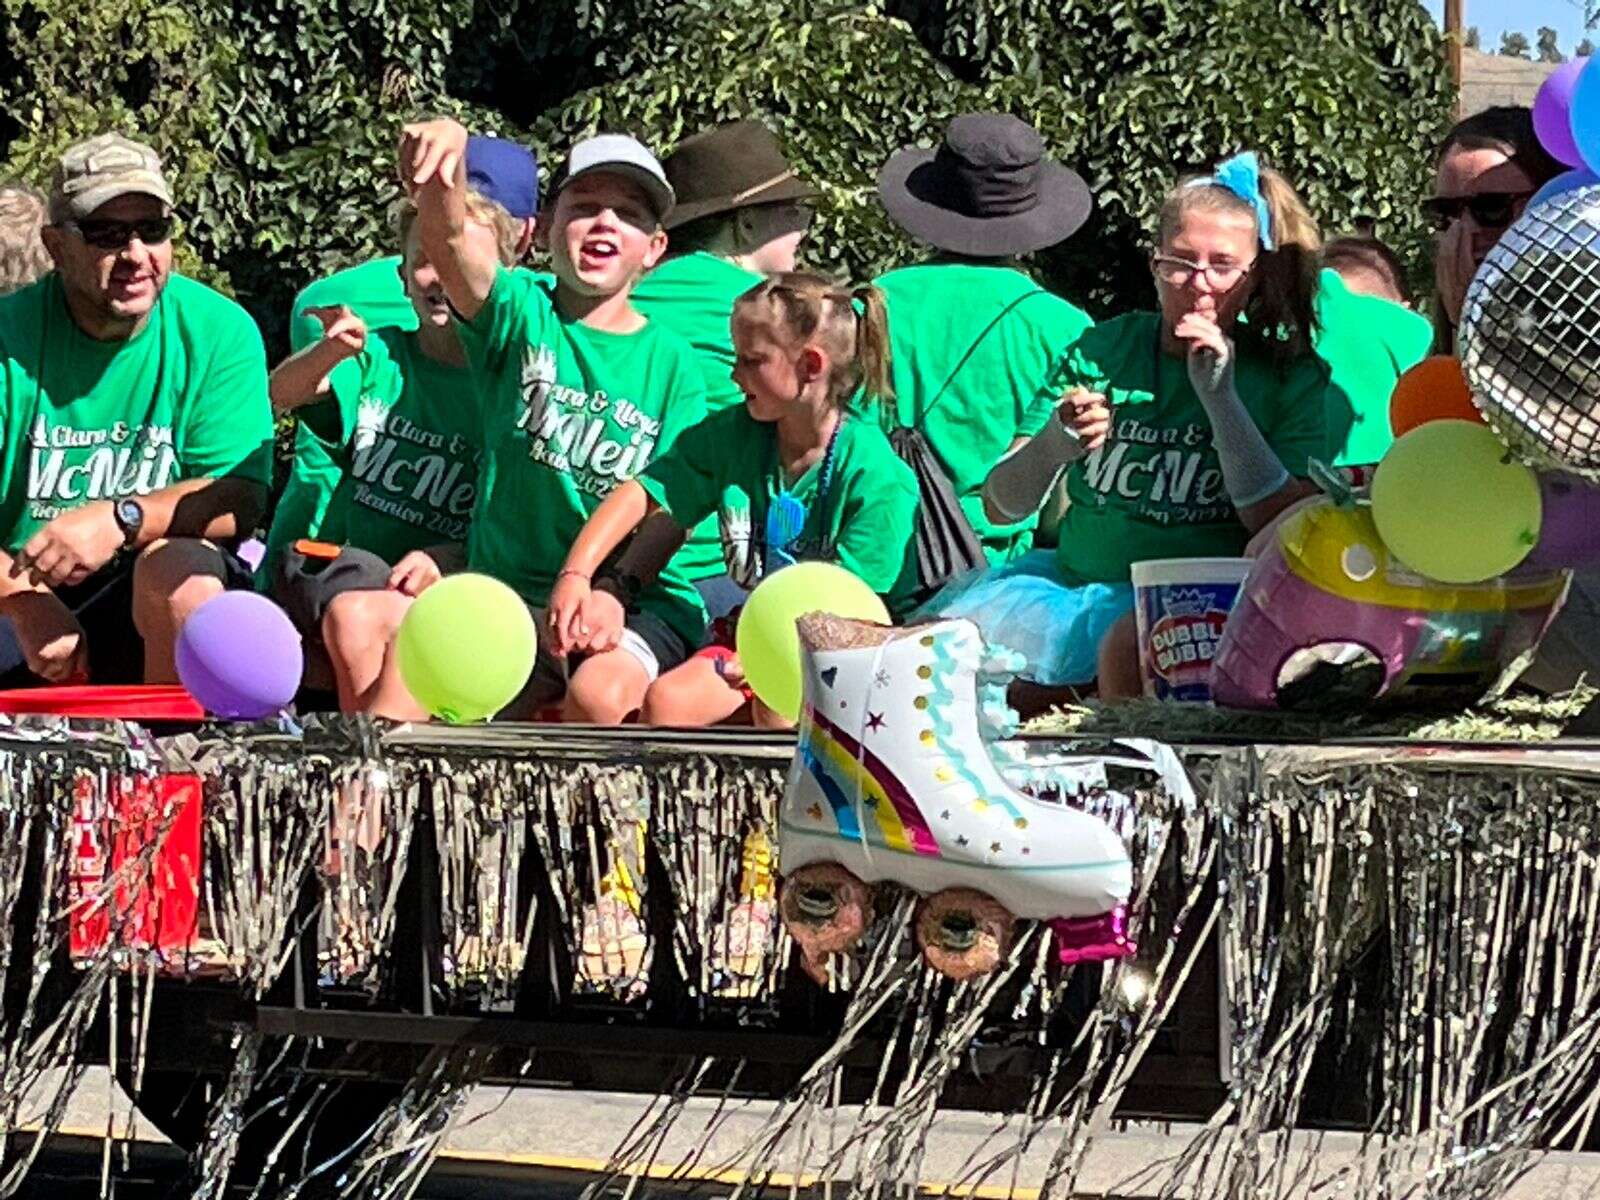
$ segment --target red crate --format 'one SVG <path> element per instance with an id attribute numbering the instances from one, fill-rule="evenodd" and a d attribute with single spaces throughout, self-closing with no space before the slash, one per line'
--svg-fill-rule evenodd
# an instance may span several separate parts
<path id="1" fill-rule="evenodd" d="M 0 714 L 41 714 L 75 717 L 148 721 L 201 721 L 206 716 L 203 709 L 180 685 L 108 686 L 83 685 L 0 690 Z"/>
<path id="2" fill-rule="evenodd" d="M 198 925 L 201 854 L 202 786 L 198 776 L 182 774 L 153 777 L 124 777 L 113 780 L 108 799 L 93 777 L 81 777 L 77 784 L 69 850 L 69 897 L 72 904 L 70 950 L 75 961 L 92 957 L 106 948 L 115 916 L 122 945 L 139 950 L 181 953 L 193 943 Z M 127 865 L 126 875 L 108 895 L 105 891 L 108 871 L 114 875 Z M 137 861 L 153 845 L 147 868 Z"/>

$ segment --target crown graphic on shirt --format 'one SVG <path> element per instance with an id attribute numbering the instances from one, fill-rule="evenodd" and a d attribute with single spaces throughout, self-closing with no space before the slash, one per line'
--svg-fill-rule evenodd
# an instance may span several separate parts
<path id="1" fill-rule="evenodd" d="M 355 430 L 353 434 L 354 449 L 361 450 L 369 448 L 376 443 L 387 421 L 389 407 L 381 397 L 363 394 L 359 399 Z"/>
<path id="2" fill-rule="evenodd" d="M 522 382 L 525 387 L 532 384 L 552 384 L 556 378 L 557 364 L 554 351 L 549 346 L 525 347 L 522 363 Z"/>

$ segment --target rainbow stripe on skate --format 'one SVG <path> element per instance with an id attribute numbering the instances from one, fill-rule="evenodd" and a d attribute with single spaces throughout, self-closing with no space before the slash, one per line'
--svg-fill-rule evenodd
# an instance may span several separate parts
<path id="1" fill-rule="evenodd" d="M 807 708 L 810 735 L 798 749 L 805 764 L 831 806 L 841 836 L 855 840 L 867 840 L 857 820 L 857 806 L 851 799 L 857 795 L 864 800 L 862 811 L 874 817 L 884 843 L 892 850 L 940 858 L 939 844 L 904 785 L 880 758 L 815 710 Z"/>

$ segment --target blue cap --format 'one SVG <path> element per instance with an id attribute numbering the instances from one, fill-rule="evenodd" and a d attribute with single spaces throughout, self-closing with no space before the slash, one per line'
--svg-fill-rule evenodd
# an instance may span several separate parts
<path id="1" fill-rule="evenodd" d="M 516 142 L 489 136 L 470 136 L 466 147 L 466 172 L 468 185 L 485 197 L 498 203 L 513 217 L 520 220 L 532 217 L 538 212 L 539 177 L 537 160 L 531 150 Z"/>

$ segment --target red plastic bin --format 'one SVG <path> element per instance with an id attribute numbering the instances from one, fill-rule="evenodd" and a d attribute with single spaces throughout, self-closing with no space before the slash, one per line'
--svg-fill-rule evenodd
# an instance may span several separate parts
<path id="1" fill-rule="evenodd" d="M 6 690 L 0 690 L 0 713 L 13 715 L 36 714 L 139 721 L 202 721 L 206 717 L 203 709 L 181 685 L 97 686 L 82 685 Z"/>
<path id="2" fill-rule="evenodd" d="M 129 776 L 111 780 L 105 796 L 92 777 L 80 777 L 75 788 L 72 832 L 68 846 L 69 896 L 75 905 L 70 922 L 70 953 L 80 961 L 105 949 L 115 914 L 122 944 L 143 950 L 180 951 L 192 943 L 197 933 L 201 860 L 202 786 L 197 775 L 177 774 L 157 777 Z M 0 714 L 37 714 L 150 722 L 198 722 L 206 717 L 202 708 L 180 685 L 147 686 L 64 686 L 0 691 Z M 138 860 L 166 823 L 166 834 L 150 859 L 150 872 L 130 867 L 127 878 L 98 904 L 90 899 L 101 894 L 109 875 Z"/>

